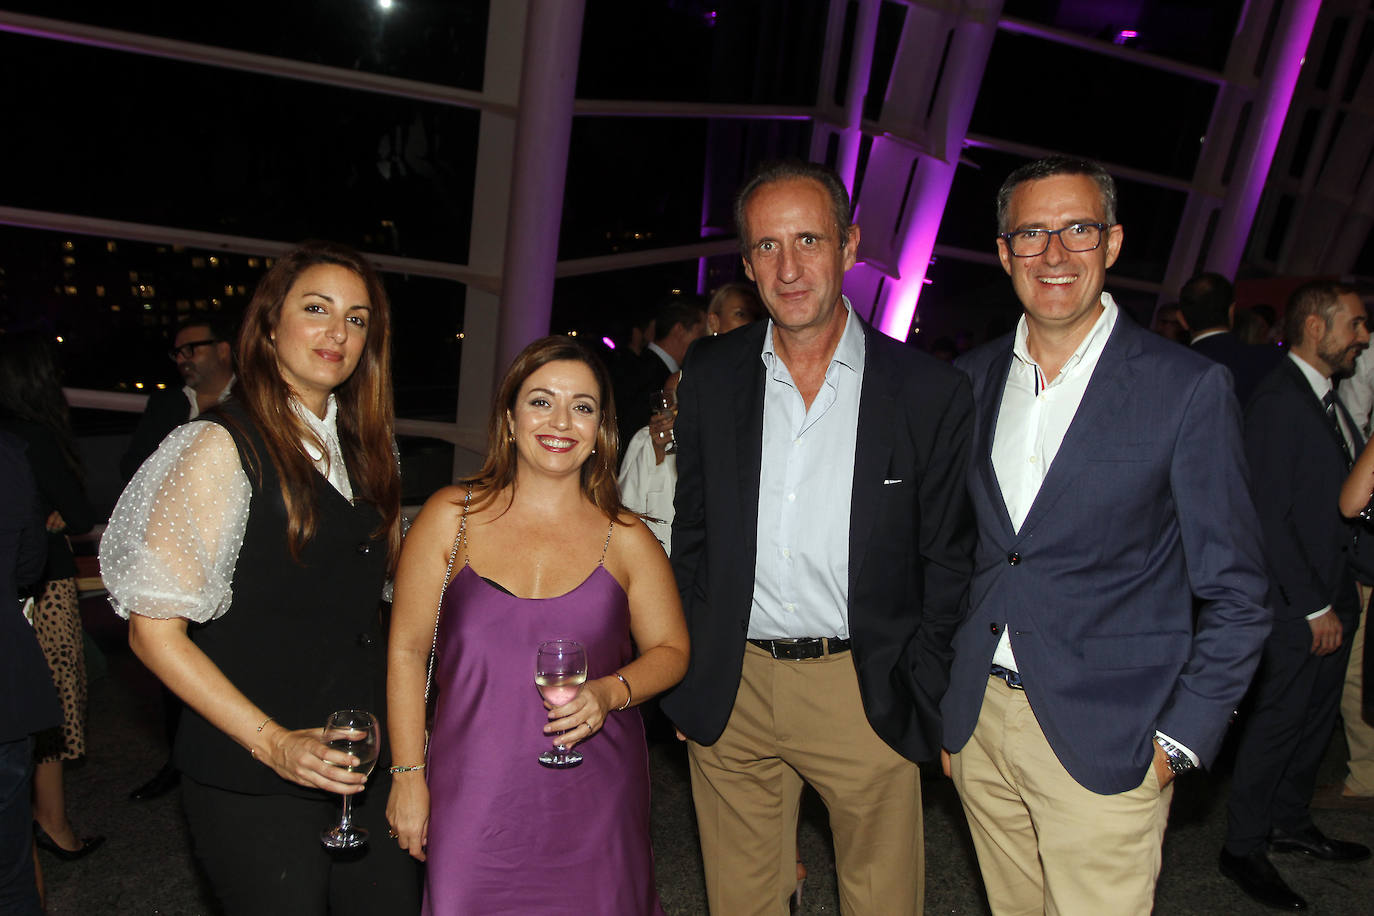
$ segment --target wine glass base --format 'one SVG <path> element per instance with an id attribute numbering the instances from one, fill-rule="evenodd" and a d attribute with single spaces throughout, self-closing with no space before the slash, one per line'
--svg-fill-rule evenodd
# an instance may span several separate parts
<path id="1" fill-rule="evenodd" d="M 583 755 L 575 750 L 552 749 L 542 753 L 539 757 L 539 764 L 549 768 L 570 768 L 580 765 L 583 761 Z"/>
<path id="2" fill-rule="evenodd" d="M 321 834 L 321 842 L 326 848 L 341 849 L 350 849 L 368 845 L 368 831 L 362 828 L 336 826 L 325 830 Z"/>

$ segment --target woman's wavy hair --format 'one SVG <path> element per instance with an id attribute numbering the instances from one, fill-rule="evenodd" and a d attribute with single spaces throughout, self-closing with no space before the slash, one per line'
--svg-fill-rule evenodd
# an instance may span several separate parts
<path id="1" fill-rule="evenodd" d="M 69 408 L 62 389 L 61 373 L 55 347 L 50 337 L 35 331 L 0 333 L 0 412 L 45 428 L 56 438 L 65 463 L 78 480 L 84 480 L 84 473 L 78 454 L 70 422 Z"/>
<path id="2" fill-rule="evenodd" d="M 602 360 L 589 346 L 569 336 L 549 336 L 530 343 L 516 358 L 503 378 L 493 402 L 488 428 L 488 450 L 483 466 L 472 476 L 459 481 L 459 485 L 479 491 L 472 504 L 479 507 L 508 487 L 513 488 L 517 482 L 517 458 L 510 418 L 522 386 L 531 375 L 546 364 L 557 361 L 581 362 L 590 369 L 597 383 L 600 410 L 594 451 L 581 467 L 580 484 L 584 496 L 611 519 L 619 521 L 624 512 L 616 477 L 618 438 L 614 400 L 609 374 Z"/>
<path id="3" fill-rule="evenodd" d="M 370 308 L 364 350 L 352 375 L 333 391 L 337 402 L 337 432 L 354 495 L 377 506 L 383 519 L 375 534 L 388 540 L 388 569 L 393 571 L 401 543 L 400 516 L 401 483 L 394 445 L 394 403 L 391 374 L 391 329 L 388 298 L 376 270 L 357 251 L 335 242 L 306 241 L 276 261 L 261 280 L 244 315 L 237 340 L 238 378 L 233 395 L 255 422 L 267 446 L 268 456 L 280 478 L 288 517 L 288 541 L 293 558 L 299 561 L 301 548 L 317 533 L 317 511 L 313 497 L 316 469 L 301 440 L 315 436 L 291 408 L 292 393 L 279 364 L 273 339 L 287 294 L 303 272 L 317 265 L 336 265 L 354 272 L 366 287 Z"/>

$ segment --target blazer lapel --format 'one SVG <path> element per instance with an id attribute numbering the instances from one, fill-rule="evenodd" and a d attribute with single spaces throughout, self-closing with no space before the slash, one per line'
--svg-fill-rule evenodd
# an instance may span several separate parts
<path id="1" fill-rule="evenodd" d="M 1011 344 L 992 362 L 987 381 L 982 388 L 977 408 L 977 416 L 984 419 L 979 425 L 974 448 L 976 474 L 981 482 L 989 502 L 995 505 L 1001 533 L 1007 538 L 1014 536 L 1014 530 L 1001 488 L 992 461 L 992 448 L 1001 405 L 1014 356 Z"/>
<path id="2" fill-rule="evenodd" d="M 761 460 L 765 379 L 766 371 L 762 360 L 763 334 L 756 334 L 757 346 L 745 348 L 735 367 L 733 388 L 735 393 L 734 426 L 735 438 L 735 466 L 739 497 L 741 528 L 739 535 L 744 554 L 750 558 L 751 574 L 757 547 L 757 526 Z M 769 322 L 759 322 L 766 330 Z"/>
<path id="3" fill-rule="evenodd" d="M 1118 315 L 1116 325 L 1104 348 L 1074 416 L 1018 535 L 1022 538 L 1031 532 L 1068 487 L 1081 473 L 1087 460 L 1096 450 L 1091 445 L 1103 436 L 1103 431 L 1113 429 L 1110 418 L 1117 415 L 1132 390 L 1135 372 L 1132 362 L 1140 350 L 1132 335 L 1144 332 L 1131 323 L 1125 315 Z"/>
<path id="4" fill-rule="evenodd" d="M 892 448 L 892 438 L 898 407 L 894 373 L 889 370 L 883 347 L 871 345 L 876 332 L 864 321 L 862 326 L 865 349 L 863 377 L 861 384 L 851 496 L 849 540 L 849 590 L 853 594 L 858 572 L 863 566 L 864 555 L 869 544 Z"/>

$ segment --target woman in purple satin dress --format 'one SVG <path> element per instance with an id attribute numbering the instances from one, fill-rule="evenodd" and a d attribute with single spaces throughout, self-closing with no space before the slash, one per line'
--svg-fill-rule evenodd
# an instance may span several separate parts
<path id="1" fill-rule="evenodd" d="M 396 776 L 386 814 L 399 844 L 419 860 L 428 860 L 425 914 L 521 914 L 558 911 L 631 915 L 662 913 L 655 888 L 650 840 L 647 750 L 640 715 L 632 707 L 674 685 L 687 670 L 688 637 L 670 567 L 657 539 L 619 501 L 616 484 L 616 425 L 607 372 L 589 348 L 568 337 L 549 337 L 531 344 L 518 356 L 501 385 L 489 427 L 488 458 L 479 473 L 433 495 L 409 532 L 397 574 L 389 653 L 389 729 Z M 533 682 L 537 646 L 553 639 L 574 639 L 588 649 L 588 680 L 571 702 L 550 709 Z M 554 743 L 579 747 L 585 762 L 572 769 L 546 769 L 537 758 Z M 435 651 L 432 691 L 436 698 L 432 735 L 425 752 L 425 698 L 430 647 Z"/>

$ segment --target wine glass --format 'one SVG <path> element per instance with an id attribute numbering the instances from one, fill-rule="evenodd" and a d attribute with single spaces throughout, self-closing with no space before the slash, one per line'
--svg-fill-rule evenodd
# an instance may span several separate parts
<path id="1" fill-rule="evenodd" d="M 555 707 L 568 703 L 576 696 L 587 677 L 587 656 L 583 645 L 571 640 L 555 640 L 539 644 L 536 661 L 535 682 L 543 698 Z M 539 762 L 546 767 L 565 768 L 577 766 L 583 761 L 583 755 L 576 750 L 570 750 L 555 742 L 555 746 L 539 755 Z"/>
<path id="2" fill-rule="evenodd" d="M 334 712 L 329 717 L 324 727 L 322 740 L 332 749 L 339 750 L 358 758 L 359 762 L 356 766 L 341 766 L 345 770 L 369 775 L 376 763 L 380 748 L 380 733 L 377 720 L 371 713 L 363 710 L 348 709 Z M 368 843 L 368 830 L 352 825 L 350 807 L 351 794 L 342 796 L 342 812 L 340 822 L 320 833 L 323 846 L 336 849 L 356 848 Z"/>
<path id="3" fill-rule="evenodd" d="M 660 390 L 653 393 L 651 403 L 651 408 L 653 417 L 672 416 L 677 413 L 677 404 L 675 390 Z M 668 441 L 664 448 L 664 454 L 671 454 L 677 452 L 677 446 L 674 432 L 671 428 L 668 432 Z"/>

